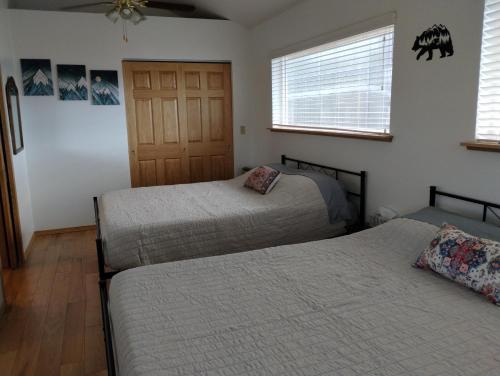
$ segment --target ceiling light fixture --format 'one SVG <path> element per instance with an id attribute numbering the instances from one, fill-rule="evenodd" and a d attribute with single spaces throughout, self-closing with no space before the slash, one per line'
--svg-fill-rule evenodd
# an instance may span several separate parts
<path id="1" fill-rule="evenodd" d="M 83 9 L 90 7 L 103 6 L 110 6 L 111 8 L 104 14 L 111 22 L 116 23 L 120 18 L 123 22 L 123 38 L 126 43 L 128 41 L 127 34 L 127 21 L 132 22 L 135 26 L 147 18 L 143 14 L 142 9 L 147 7 L 153 9 L 157 9 L 166 10 L 174 14 L 177 14 L 185 18 L 197 10 L 193 5 L 151 0 L 107 0 L 93 3 L 83 4 L 64 7 L 61 10 L 71 11 Z"/>
<path id="2" fill-rule="evenodd" d="M 123 40 L 128 43 L 128 36 L 126 22 L 129 21 L 136 25 L 147 18 L 144 15 L 138 8 L 145 8 L 148 2 L 147 0 L 116 0 L 112 9 L 105 13 L 105 15 L 111 22 L 116 23 L 119 19 L 123 19 Z"/>
<path id="3" fill-rule="evenodd" d="M 136 25 L 142 21 L 146 18 L 139 8 L 146 8 L 148 1 L 146 0 L 116 0 L 113 8 L 105 14 L 106 16 L 111 22 L 116 23 L 120 18 L 126 21 L 130 21 Z"/>

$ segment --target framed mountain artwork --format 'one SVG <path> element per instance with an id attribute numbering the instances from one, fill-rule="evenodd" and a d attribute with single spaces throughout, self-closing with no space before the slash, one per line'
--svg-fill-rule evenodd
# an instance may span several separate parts
<path id="1" fill-rule="evenodd" d="M 50 96 L 54 95 L 53 83 L 52 76 L 51 63 L 49 59 L 21 59 L 21 65 L 24 96 Z"/>
<path id="2" fill-rule="evenodd" d="M 63 101 L 86 100 L 88 99 L 88 89 L 86 69 L 84 65 L 57 65 L 58 84 L 59 92 L 59 99 Z"/>
<path id="3" fill-rule="evenodd" d="M 118 75 L 117 71 L 105 70 L 90 70 L 91 82 L 92 104 L 95 105 L 119 105 Z"/>

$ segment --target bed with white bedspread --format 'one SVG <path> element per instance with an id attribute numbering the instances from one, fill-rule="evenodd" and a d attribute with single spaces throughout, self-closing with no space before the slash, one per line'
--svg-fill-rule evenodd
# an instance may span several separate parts
<path id="1" fill-rule="evenodd" d="M 433 225 L 410 219 L 397 219 L 376 228 L 339 238 L 222 256 L 147 266 L 122 272 L 112 279 L 110 287 L 110 307 L 118 374 L 123 376 L 196 375 L 422 375 L 500 375 L 500 309 L 469 290 L 431 273 L 413 268 L 412 263 L 433 238 L 438 228 Z"/>
<path id="2" fill-rule="evenodd" d="M 257 249 L 267 247 L 321 239 L 337 236 L 346 232 L 346 222 L 341 219 L 332 223 L 323 197 L 317 185 L 313 180 L 303 176 L 282 174 L 281 179 L 270 194 L 263 195 L 244 187 L 246 174 L 230 180 L 191 184 L 119 190 L 103 194 L 99 200 L 100 224 L 105 262 L 111 269 L 122 270 L 139 266 L 212 255 Z"/>

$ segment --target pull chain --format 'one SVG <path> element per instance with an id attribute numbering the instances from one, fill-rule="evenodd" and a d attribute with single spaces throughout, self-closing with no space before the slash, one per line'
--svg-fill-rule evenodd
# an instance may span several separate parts
<path id="1" fill-rule="evenodd" d="M 127 28 L 126 20 L 121 21 L 123 22 L 123 41 L 126 43 L 128 43 L 128 39 Z"/>

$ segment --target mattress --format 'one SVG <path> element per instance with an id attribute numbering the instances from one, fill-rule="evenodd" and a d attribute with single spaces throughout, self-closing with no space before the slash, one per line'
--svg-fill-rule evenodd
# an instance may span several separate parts
<path id="1" fill-rule="evenodd" d="M 246 175 L 227 181 L 131 189 L 109 192 L 100 197 L 99 207 L 105 260 L 108 266 L 117 270 L 190 258 L 257 249 L 285 244 L 290 244 L 327 238 L 345 233 L 345 222 L 330 224 L 327 207 L 317 185 L 310 179 L 303 176 L 283 175 L 273 191 L 265 196 L 243 186 Z"/>
<path id="2" fill-rule="evenodd" d="M 481 296 L 430 272 L 410 267 L 421 250 L 428 245 L 438 228 L 433 225 L 409 219 L 398 219 L 373 229 L 340 238 L 215 257 L 148 266 L 122 272 L 113 278 L 110 287 L 110 303 L 119 375 L 125 376 L 158 375 L 407 375 L 500 375 L 500 310 Z"/>

